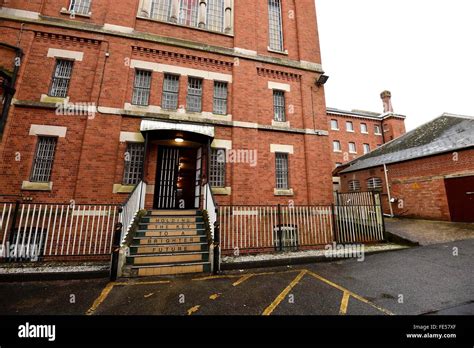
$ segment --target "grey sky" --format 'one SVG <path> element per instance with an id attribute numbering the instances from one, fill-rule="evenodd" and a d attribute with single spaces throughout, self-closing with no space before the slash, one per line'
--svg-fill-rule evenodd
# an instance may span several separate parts
<path id="1" fill-rule="evenodd" d="M 470 115 L 474 115 L 474 0 L 316 0 L 316 4 L 323 62 L 323 68 L 330 77 L 326 87 L 327 106 L 345 109 L 359 109 L 382 112 L 382 104 L 379 94 L 386 89 L 392 91 L 392 100 L 395 112 L 407 115 L 407 129 L 410 130 L 446 112 Z"/>

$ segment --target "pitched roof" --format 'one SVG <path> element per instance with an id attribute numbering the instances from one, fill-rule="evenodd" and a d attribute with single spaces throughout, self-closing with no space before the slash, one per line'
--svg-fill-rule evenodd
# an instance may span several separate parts
<path id="1" fill-rule="evenodd" d="M 400 162 L 447 152 L 459 150 L 474 146 L 474 117 L 449 114 L 443 114 L 443 115 L 392 141 L 387 143 L 373 151 L 349 163 L 346 168 L 339 172 L 346 173 L 387 164 Z"/>

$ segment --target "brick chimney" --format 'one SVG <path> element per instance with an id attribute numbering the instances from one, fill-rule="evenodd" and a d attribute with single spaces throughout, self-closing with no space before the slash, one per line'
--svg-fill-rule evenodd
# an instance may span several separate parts
<path id="1" fill-rule="evenodd" d="M 394 112 L 391 100 L 391 92 L 389 91 L 385 91 L 381 93 L 381 98 L 383 101 L 384 113 L 392 113 Z"/>

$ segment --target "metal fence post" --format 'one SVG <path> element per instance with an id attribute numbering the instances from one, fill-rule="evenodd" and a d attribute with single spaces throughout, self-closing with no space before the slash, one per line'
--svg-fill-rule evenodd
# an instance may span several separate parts
<path id="1" fill-rule="evenodd" d="M 282 215 L 281 208 L 281 204 L 278 204 L 278 227 L 279 229 L 278 233 L 279 243 L 279 247 L 280 251 L 283 251 L 283 247 L 282 228 L 282 218 L 281 213 Z"/>
<path id="2" fill-rule="evenodd" d="M 123 226 L 121 222 L 118 222 L 115 226 L 115 231 L 114 231 L 112 252 L 111 263 L 110 280 L 112 281 L 116 281 L 117 279 L 118 269 L 119 255 L 121 242 L 121 238 Z"/>
<path id="3" fill-rule="evenodd" d="M 19 200 L 18 199 L 15 203 L 14 214 L 13 212 L 12 222 L 10 228 L 9 235 L 4 238 L 10 243 L 8 244 L 13 244 L 14 242 L 13 238 L 14 236 L 14 232 L 16 224 L 18 212 L 20 207 L 21 201 Z"/>
<path id="4" fill-rule="evenodd" d="M 216 274 L 220 272 L 220 225 L 218 221 L 216 220 L 214 224 L 214 262 L 213 273 Z M 216 207 L 216 216 L 218 216 L 218 210 Z"/>
<path id="5" fill-rule="evenodd" d="M 336 243 L 339 243 L 338 229 L 336 216 L 335 211 L 335 205 L 333 204 L 331 204 L 331 208 L 332 226 L 333 238 Z"/>

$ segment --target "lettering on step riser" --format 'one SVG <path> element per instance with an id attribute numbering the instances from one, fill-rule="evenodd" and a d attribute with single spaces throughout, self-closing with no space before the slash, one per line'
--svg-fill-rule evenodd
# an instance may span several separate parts
<path id="1" fill-rule="evenodd" d="M 158 223 L 188 223 L 195 222 L 195 219 L 183 218 L 165 218 L 159 219 L 161 218 L 154 218 L 156 219 L 151 219 L 151 222 Z"/>

